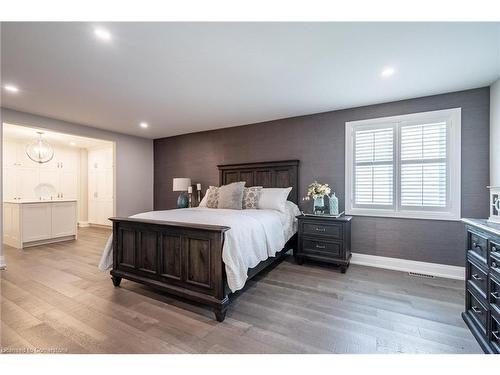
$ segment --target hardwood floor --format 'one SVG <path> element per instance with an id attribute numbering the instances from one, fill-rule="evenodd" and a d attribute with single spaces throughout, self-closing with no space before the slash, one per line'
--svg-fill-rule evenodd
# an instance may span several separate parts
<path id="1" fill-rule="evenodd" d="M 269 272 L 249 282 L 244 293 L 236 297 L 223 323 L 217 323 L 208 309 L 177 300 L 131 281 L 123 280 L 120 288 L 113 287 L 108 273 L 102 273 L 96 268 L 110 230 L 95 228 L 80 229 L 78 241 L 47 245 L 21 250 L 5 247 L 7 270 L 1 272 L 1 321 L 0 346 L 3 352 L 140 353 L 482 353 L 460 316 L 464 298 L 463 282 L 443 279 L 426 279 L 410 277 L 404 273 L 352 265 L 346 274 L 341 274 L 334 267 L 308 263 L 298 267 L 290 257 Z"/>

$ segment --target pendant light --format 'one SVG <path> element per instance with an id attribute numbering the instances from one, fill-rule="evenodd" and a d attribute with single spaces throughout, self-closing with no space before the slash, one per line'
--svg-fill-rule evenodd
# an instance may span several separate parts
<path id="1" fill-rule="evenodd" d="M 38 139 L 27 145 L 26 149 L 26 153 L 29 158 L 35 162 L 40 163 L 40 164 L 49 162 L 54 156 L 54 151 L 50 144 L 42 139 L 43 132 L 37 132 L 38 136 Z"/>

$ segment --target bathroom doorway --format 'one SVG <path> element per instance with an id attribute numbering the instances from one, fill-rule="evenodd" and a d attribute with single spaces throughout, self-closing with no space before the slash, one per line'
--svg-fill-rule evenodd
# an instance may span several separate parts
<path id="1" fill-rule="evenodd" d="M 111 227 L 111 223 L 108 218 L 114 216 L 116 211 L 115 192 L 115 143 L 111 141 L 78 136 L 48 130 L 3 123 L 3 161 L 2 165 L 3 181 L 3 193 L 4 243 L 17 247 L 33 246 L 38 244 L 69 239 L 77 237 L 78 228 L 90 226 Z"/>

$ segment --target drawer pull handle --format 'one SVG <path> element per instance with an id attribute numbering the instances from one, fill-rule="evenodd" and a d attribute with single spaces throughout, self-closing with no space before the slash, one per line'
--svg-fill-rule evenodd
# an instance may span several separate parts
<path id="1" fill-rule="evenodd" d="M 492 331 L 492 335 L 494 336 L 496 340 L 500 340 L 500 338 L 499 331 Z"/>
<path id="2" fill-rule="evenodd" d="M 497 268 L 497 264 L 494 260 L 491 264 L 491 267 L 496 269 Z"/>
<path id="3" fill-rule="evenodd" d="M 490 294 L 494 299 L 498 300 L 500 298 L 498 292 L 491 292 Z"/>
<path id="4" fill-rule="evenodd" d="M 478 314 L 482 314 L 482 310 L 480 309 L 476 306 L 472 306 L 471 308 L 473 311 L 474 312 Z"/>
<path id="5" fill-rule="evenodd" d="M 326 230 L 327 229 L 323 228 L 316 227 L 315 230 L 319 232 L 325 232 Z"/>
<path id="6" fill-rule="evenodd" d="M 473 274 L 472 277 L 474 280 L 481 281 L 484 279 L 480 277 L 476 274 Z"/>
<path id="7" fill-rule="evenodd" d="M 324 245 L 319 245 L 317 243 L 315 247 L 319 249 L 324 249 L 327 247 Z"/>
<path id="8" fill-rule="evenodd" d="M 479 243 L 473 242 L 473 248 L 477 248 L 481 249 L 481 245 L 477 244 Z"/>
<path id="9" fill-rule="evenodd" d="M 498 249 L 494 246 L 492 246 L 491 251 L 492 252 L 496 252 L 497 250 Z"/>

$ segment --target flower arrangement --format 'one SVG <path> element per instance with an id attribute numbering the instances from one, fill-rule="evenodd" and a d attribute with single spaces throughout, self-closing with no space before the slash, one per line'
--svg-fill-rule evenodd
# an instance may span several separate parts
<path id="1" fill-rule="evenodd" d="M 327 196 L 331 193 L 331 189 L 328 184 L 321 184 L 316 181 L 313 182 L 313 183 L 308 186 L 307 194 L 304 198 L 304 200 L 310 200 L 312 197 L 313 199 L 320 198 L 326 196 Z"/>

